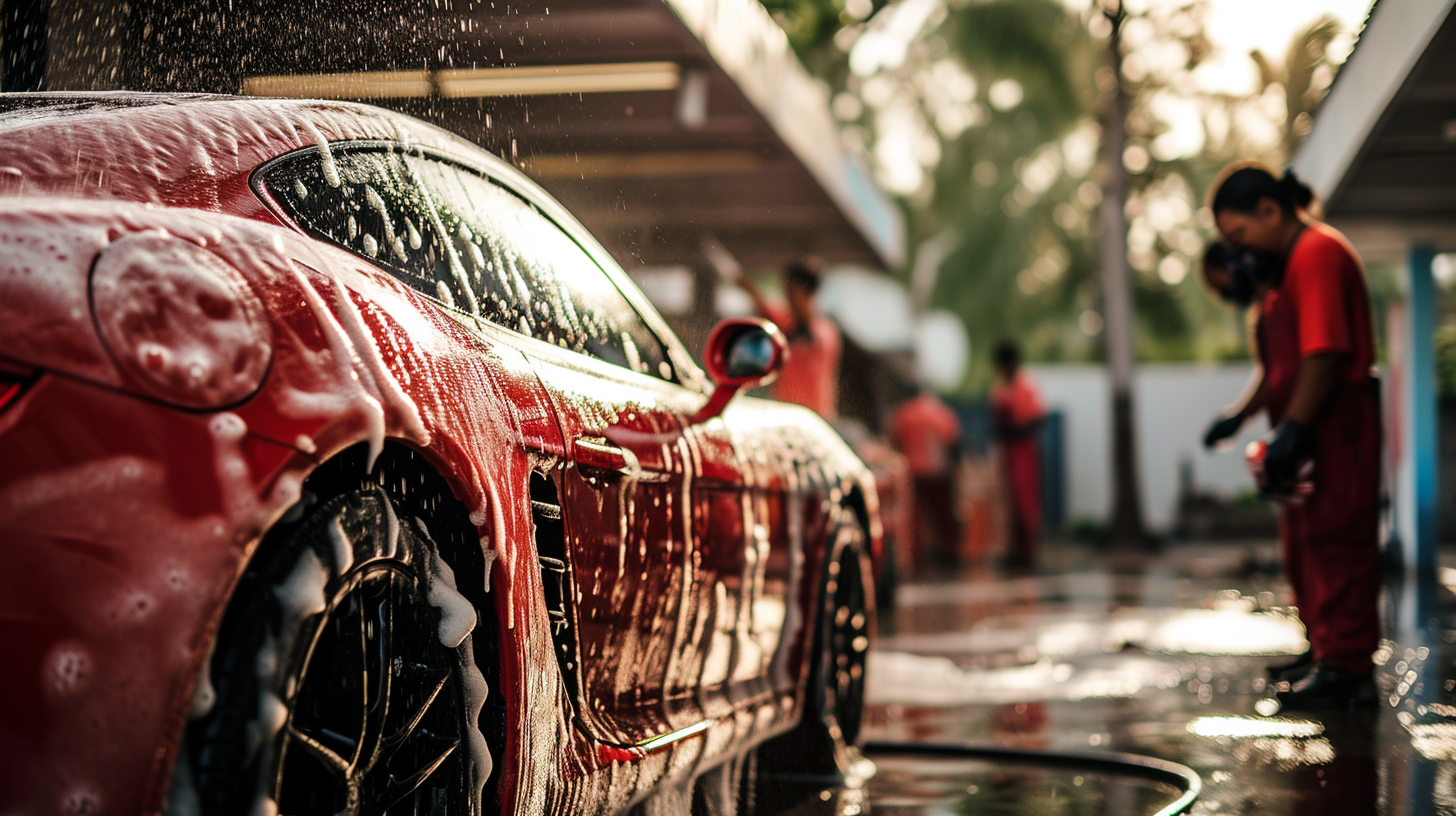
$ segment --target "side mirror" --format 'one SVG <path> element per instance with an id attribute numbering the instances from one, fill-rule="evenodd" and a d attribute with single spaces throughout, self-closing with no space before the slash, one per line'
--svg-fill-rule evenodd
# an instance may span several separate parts
<path id="1" fill-rule="evenodd" d="M 759 319 L 731 318 L 722 321 L 714 328 L 707 341 L 703 357 L 706 370 L 717 387 L 709 400 L 691 419 L 694 424 L 719 416 L 731 398 L 740 390 L 754 388 L 771 382 L 776 376 L 787 354 L 787 343 L 781 331 L 771 322 Z"/>

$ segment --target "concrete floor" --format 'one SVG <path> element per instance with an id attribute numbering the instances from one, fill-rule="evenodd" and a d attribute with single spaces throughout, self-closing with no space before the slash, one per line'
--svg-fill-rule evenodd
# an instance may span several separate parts
<path id="1" fill-rule="evenodd" d="M 1391 586 L 1383 603 L 1388 637 L 1376 655 L 1381 702 L 1376 710 L 1264 717 L 1259 702 L 1270 697 L 1263 668 L 1305 648 L 1302 629 L 1290 613 L 1288 588 L 1277 576 L 1276 547 L 1270 544 L 1172 544 L 1159 555 L 1114 559 L 1074 545 L 1048 547 L 1038 575 L 1011 575 L 984 567 L 902 583 L 894 612 L 883 615 L 879 645 L 870 665 L 867 737 L 874 740 L 963 741 L 1019 748 L 1136 753 L 1186 764 L 1202 775 L 1204 790 L 1194 814 L 1456 814 L 1456 707 L 1446 706 L 1456 685 L 1454 596 L 1431 580 L 1423 593 Z M 1173 787 L 1115 774 L 881 755 L 868 787 L 870 812 L 903 814 L 1154 813 L 1178 797 Z"/>

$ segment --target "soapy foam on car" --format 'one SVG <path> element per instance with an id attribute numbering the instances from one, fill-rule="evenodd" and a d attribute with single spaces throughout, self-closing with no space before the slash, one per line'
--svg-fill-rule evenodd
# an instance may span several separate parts
<path id="1" fill-rule="evenodd" d="M 434 544 L 423 522 L 418 517 L 415 521 L 420 536 L 430 544 L 430 578 L 426 599 L 442 613 L 437 633 L 441 644 L 457 654 L 467 727 L 465 736 L 469 746 L 469 757 L 474 769 L 473 806 L 480 808 L 483 788 L 493 770 L 493 759 L 479 724 L 480 713 L 487 699 L 489 687 L 475 660 L 472 641 L 468 636 L 477 624 L 477 614 L 472 604 L 459 591 L 453 570 L 438 554 L 438 546 Z"/>

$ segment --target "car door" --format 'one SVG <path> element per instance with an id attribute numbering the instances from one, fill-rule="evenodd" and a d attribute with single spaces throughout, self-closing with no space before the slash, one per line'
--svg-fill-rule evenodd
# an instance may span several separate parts
<path id="1" fill-rule="evenodd" d="M 481 282 L 480 309 L 486 319 L 526 337 L 524 348 L 554 404 L 567 456 L 537 485 L 538 545 L 548 583 L 562 587 L 547 603 L 552 606 L 562 673 L 575 694 L 580 722 L 601 741 L 633 746 L 702 721 L 700 645 L 710 639 L 698 566 L 718 548 L 743 549 L 741 513 L 726 535 L 706 535 L 694 481 L 702 470 L 702 442 L 715 440 L 716 475 L 741 487 L 734 448 L 724 432 L 708 436 L 685 420 L 703 405 L 703 392 L 682 385 L 670 347 L 590 253 L 537 206 L 497 181 L 440 159 L 411 159 L 420 180 L 438 201 L 440 226 L 453 243 L 468 279 Z"/>

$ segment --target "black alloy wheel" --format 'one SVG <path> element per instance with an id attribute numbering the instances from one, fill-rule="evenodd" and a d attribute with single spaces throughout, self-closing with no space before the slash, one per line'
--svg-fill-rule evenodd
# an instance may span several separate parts
<path id="1" fill-rule="evenodd" d="M 417 576 L 387 562 L 365 567 L 340 588 L 322 616 L 314 643 L 292 674 L 298 685 L 288 720 L 280 735 L 279 759 L 271 781 L 280 813 L 385 813 L 408 798 L 412 800 L 405 813 L 465 813 L 466 800 L 460 761 L 449 762 L 464 749 L 462 691 L 449 654 L 437 637 L 436 608 L 431 606 Z"/>
<path id="2" fill-rule="evenodd" d="M 478 722 L 485 696 L 496 692 L 476 666 L 472 646 L 478 611 L 456 586 L 455 577 L 421 519 L 397 513 L 395 501 L 377 484 L 365 484 L 301 511 L 268 535 L 244 576 L 220 628 L 208 678 L 216 690 L 211 707 L 194 702 L 193 716 L 177 762 L 168 811 L 181 813 L 191 804 L 210 816 L 337 816 L 449 816 L 482 812 L 481 791 L 492 761 Z"/>

